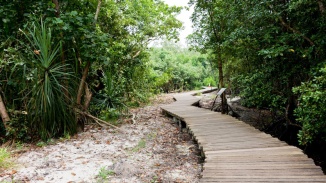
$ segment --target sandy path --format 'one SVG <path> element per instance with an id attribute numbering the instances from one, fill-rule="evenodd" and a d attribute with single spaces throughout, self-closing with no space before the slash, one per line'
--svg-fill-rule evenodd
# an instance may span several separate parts
<path id="1" fill-rule="evenodd" d="M 11 174 L 12 170 L 0 173 L 0 182 L 40 182 L 150 182 L 198 182 L 198 177 L 201 171 L 201 166 L 198 162 L 197 150 L 189 135 L 179 132 L 169 119 L 161 115 L 158 103 L 151 106 L 137 109 L 132 111 L 136 116 L 137 124 L 125 124 L 121 126 L 122 132 L 112 129 L 108 129 L 91 126 L 87 126 L 85 132 L 79 134 L 68 140 L 57 141 L 54 145 L 49 145 L 39 148 L 35 147 L 20 155 L 17 159 L 14 174 Z M 171 101 L 171 97 L 157 99 L 161 102 Z"/>

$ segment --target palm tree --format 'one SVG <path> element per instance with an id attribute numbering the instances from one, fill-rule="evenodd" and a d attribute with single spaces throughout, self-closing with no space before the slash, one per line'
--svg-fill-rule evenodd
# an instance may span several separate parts
<path id="1" fill-rule="evenodd" d="M 62 64 L 58 58 L 61 48 L 61 43 L 53 44 L 51 29 L 47 27 L 45 23 L 41 20 L 40 24 L 36 23 L 32 24 L 31 28 L 28 28 L 28 33 L 24 33 L 32 46 L 35 56 L 35 60 L 32 61 L 36 71 L 32 81 L 33 86 L 26 97 L 28 97 L 28 114 L 31 120 L 33 127 L 36 127 L 42 139 L 47 139 L 57 135 L 70 134 L 74 134 L 76 131 L 76 120 L 71 99 L 74 95 L 68 87 L 72 85 L 66 85 L 67 81 L 72 81 L 74 78 L 69 66 L 66 64 Z"/>

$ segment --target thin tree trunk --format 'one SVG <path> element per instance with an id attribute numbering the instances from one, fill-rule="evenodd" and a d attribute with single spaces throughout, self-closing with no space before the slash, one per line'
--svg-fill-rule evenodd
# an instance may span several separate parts
<path id="1" fill-rule="evenodd" d="M 55 5 L 56 13 L 56 17 L 60 17 L 60 13 L 59 4 L 58 0 L 52 0 L 52 1 Z"/>
<path id="2" fill-rule="evenodd" d="M 219 88 L 223 88 L 224 87 L 223 76 L 223 69 L 222 54 L 220 45 L 218 44 L 220 37 L 220 36 L 217 29 L 213 26 L 213 29 L 214 35 L 216 39 L 217 45 L 217 58 L 218 64 L 219 82 Z M 228 111 L 228 109 L 226 97 L 224 92 L 221 96 L 221 112 L 222 114 L 226 114 Z M 208 13 L 211 21 L 211 24 L 214 25 L 215 22 L 214 19 L 212 10 L 208 9 Z"/>
<path id="3" fill-rule="evenodd" d="M 102 2 L 102 0 L 98 0 L 98 4 L 95 15 L 94 19 L 94 23 L 96 24 L 100 10 Z"/>
<path id="4" fill-rule="evenodd" d="M 322 0 L 318 0 L 319 9 L 322 14 L 324 14 L 325 10 L 324 4 L 323 4 Z"/>
<path id="5" fill-rule="evenodd" d="M 288 129 L 289 125 L 293 124 L 295 123 L 295 119 L 294 112 L 295 108 L 297 107 L 295 101 L 295 97 L 292 91 L 293 86 L 294 86 L 293 82 L 294 78 L 294 76 L 290 76 L 288 80 L 287 87 L 287 95 L 288 95 L 286 111 L 285 110 L 286 114 L 285 116 L 286 118 L 286 125 Z"/>
<path id="6" fill-rule="evenodd" d="M 219 45 L 217 50 L 218 54 L 217 52 L 218 58 L 218 64 L 219 80 L 219 88 L 223 88 L 224 86 L 224 82 L 223 69 L 223 65 L 221 49 L 220 45 Z M 222 93 L 221 98 L 221 112 L 222 114 L 226 114 L 228 111 L 227 101 L 226 98 L 225 93 L 226 92 Z"/>
<path id="7" fill-rule="evenodd" d="M 81 109 L 84 107 L 81 104 L 82 97 L 83 95 L 83 91 L 85 87 L 86 83 L 86 79 L 88 75 L 89 70 L 91 65 L 90 61 L 87 61 L 86 65 L 84 69 L 83 73 L 78 90 L 77 97 L 77 102 L 76 100 L 77 106 L 77 107 Z M 81 132 L 84 131 L 85 123 L 86 120 L 85 119 L 83 116 L 78 116 L 77 119 L 77 132 Z"/>
<path id="8" fill-rule="evenodd" d="M 84 69 L 83 73 L 79 86 L 77 96 L 77 100 L 76 102 L 80 107 L 81 103 L 82 97 L 84 89 L 85 89 L 85 85 L 86 79 L 88 75 L 89 70 L 91 65 L 90 61 L 87 61 L 86 65 Z M 94 20 L 94 27 L 96 23 L 98 18 L 102 2 L 102 0 L 98 0 L 98 4 L 95 15 Z"/>
<path id="9" fill-rule="evenodd" d="M 0 114 L 5 128 L 7 127 L 6 123 L 10 121 L 10 118 L 8 114 L 4 103 L 0 94 Z"/>
<path id="10" fill-rule="evenodd" d="M 218 56 L 217 60 L 218 64 L 219 78 L 219 88 L 220 88 L 224 87 L 223 76 L 223 65 L 222 61 L 221 50 L 220 46 L 218 46 L 217 51 L 217 58 Z"/>
<path id="11" fill-rule="evenodd" d="M 93 94 L 90 90 L 87 84 L 85 86 L 85 93 L 84 106 L 84 110 L 87 111 L 89 107 Z"/>
<path id="12" fill-rule="evenodd" d="M 77 105 L 81 105 L 81 102 L 83 93 L 85 86 L 86 79 L 88 75 L 89 70 L 91 65 L 90 61 L 87 61 L 86 65 L 84 69 L 82 77 L 80 83 L 78 90 L 77 97 L 77 102 L 76 100 Z"/>
<path id="13" fill-rule="evenodd" d="M 286 126 L 288 127 L 290 125 L 295 123 L 295 120 L 294 111 L 296 107 L 295 100 L 293 95 L 289 96 L 288 99 L 287 104 L 288 102 L 286 109 Z"/>

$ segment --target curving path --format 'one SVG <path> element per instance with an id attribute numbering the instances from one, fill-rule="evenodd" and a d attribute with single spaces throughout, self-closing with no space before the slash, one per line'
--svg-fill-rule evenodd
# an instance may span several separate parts
<path id="1" fill-rule="evenodd" d="M 193 96 L 194 92 L 190 92 L 175 95 L 176 102 L 162 107 L 164 112 L 174 117 L 180 124 L 184 122 L 188 130 L 197 141 L 205 157 L 205 161 L 204 168 L 200 182 L 296 182 L 321 182 L 326 183 L 326 175 L 324 175 L 320 167 L 316 166 L 312 159 L 308 158 L 300 149 L 289 145 L 242 122 L 233 117 L 193 106 L 199 99 Z M 208 91 L 206 89 L 199 92 Z"/>

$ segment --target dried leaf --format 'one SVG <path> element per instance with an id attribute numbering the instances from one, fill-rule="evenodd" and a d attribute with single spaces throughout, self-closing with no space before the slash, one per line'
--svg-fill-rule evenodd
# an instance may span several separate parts
<path id="1" fill-rule="evenodd" d="M 10 175 L 16 174 L 18 172 L 16 170 L 12 170 L 10 173 Z"/>
<path id="2" fill-rule="evenodd" d="M 37 180 L 43 181 L 44 179 L 44 177 L 38 177 Z"/>

